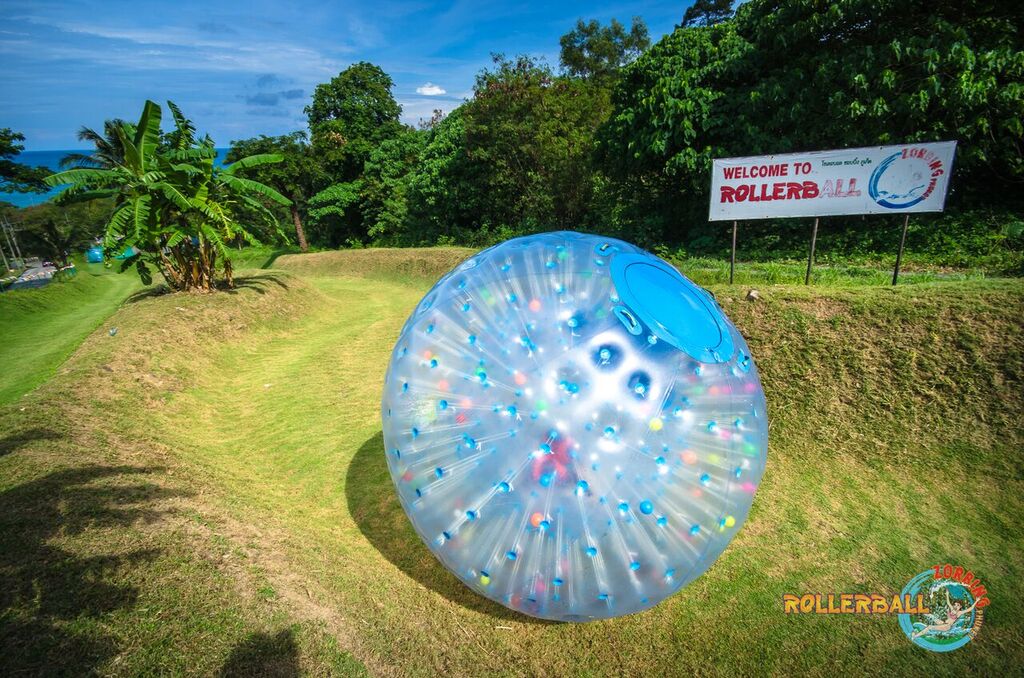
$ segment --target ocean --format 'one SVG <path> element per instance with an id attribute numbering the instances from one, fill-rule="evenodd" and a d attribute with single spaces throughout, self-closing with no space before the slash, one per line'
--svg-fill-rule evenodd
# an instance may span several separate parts
<path id="1" fill-rule="evenodd" d="M 29 166 L 44 166 L 55 171 L 60 170 L 59 161 L 68 154 L 75 153 L 88 152 L 88 148 L 68 150 L 24 151 L 13 159 L 17 162 Z M 0 201 L 10 202 L 20 208 L 39 204 L 48 200 L 59 193 L 61 189 L 53 189 L 44 194 L 30 193 L 14 193 L 0 192 Z M 217 154 L 215 161 L 218 165 L 222 165 L 229 150 L 228 148 L 216 148 Z"/>

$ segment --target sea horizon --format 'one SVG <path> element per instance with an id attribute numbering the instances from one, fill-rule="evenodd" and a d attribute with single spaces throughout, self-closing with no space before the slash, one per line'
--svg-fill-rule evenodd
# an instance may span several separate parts
<path id="1" fill-rule="evenodd" d="M 60 169 L 59 161 L 69 154 L 76 153 L 88 153 L 91 149 L 79 149 L 23 151 L 11 160 L 20 164 L 33 167 L 38 166 L 44 166 L 56 172 Z M 56 188 L 43 193 L 26 193 L 0 192 L 0 201 L 12 204 L 19 208 L 37 205 L 49 200 L 60 192 L 61 188 Z M 217 147 L 215 162 L 222 165 L 229 149 L 228 147 Z"/>

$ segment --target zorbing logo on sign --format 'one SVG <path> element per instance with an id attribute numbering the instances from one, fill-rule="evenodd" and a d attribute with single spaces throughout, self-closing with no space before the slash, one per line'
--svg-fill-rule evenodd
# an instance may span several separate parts
<path id="1" fill-rule="evenodd" d="M 718 159 L 714 160 L 709 221 L 902 212 L 930 212 L 943 210 L 956 142 L 940 142 L 756 157 Z"/>
<path id="2" fill-rule="evenodd" d="M 932 195 L 940 179 L 946 176 L 948 164 L 935 152 L 925 147 L 916 148 L 908 147 L 887 157 L 872 173 L 868 188 L 870 197 L 883 207 L 891 209 L 907 209 L 922 202 Z M 946 193 L 943 189 L 942 202 Z M 940 202 L 939 211 L 943 207 Z"/>

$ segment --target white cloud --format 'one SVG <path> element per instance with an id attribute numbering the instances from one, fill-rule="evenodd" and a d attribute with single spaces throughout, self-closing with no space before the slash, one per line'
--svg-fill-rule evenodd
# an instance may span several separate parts
<path id="1" fill-rule="evenodd" d="M 226 72 L 286 72 L 301 73 L 310 78 L 321 78 L 336 74 L 343 65 L 338 60 L 310 46 L 293 42 L 252 41 L 242 36 L 226 35 L 216 38 L 202 36 L 190 27 L 165 26 L 157 29 L 135 28 L 115 28 L 83 23 L 49 21 L 44 18 L 27 16 L 18 18 L 34 24 L 48 26 L 64 32 L 113 41 L 104 50 L 66 43 L 53 43 L 36 46 L 37 53 L 44 58 L 56 59 L 76 57 L 95 63 L 114 65 L 133 70 L 200 70 Z M 331 51 L 339 53 L 350 53 L 353 48 L 343 44 L 331 44 Z M 11 52 L 14 40 L 1 39 L 0 52 Z"/>
<path id="2" fill-rule="evenodd" d="M 435 84 L 428 82 L 423 85 L 416 88 L 416 93 L 426 96 L 437 96 L 446 94 L 446 90 Z"/>

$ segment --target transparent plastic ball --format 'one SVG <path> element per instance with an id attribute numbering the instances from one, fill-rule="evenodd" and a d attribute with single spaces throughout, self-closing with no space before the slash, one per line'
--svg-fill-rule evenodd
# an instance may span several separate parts
<path id="1" fill-rule="evenodd" d="M 654 606 L 709 568 L 743 524 L 764 471 L 767 445 L 767 419 L 762 388 L 746 343 L 710 295 L 658 257 L 619 240 L 569 231 L 516 238 L 477 254 L 443 277 L 424 297 L 402 329 L 388 366 L 382 403 L 383 432 L 388 465 L 402 505 L 419 535 L 439 560 L 471 589 L 518 612 L 550 620 L 583 621 L 625 615 Z"/>

